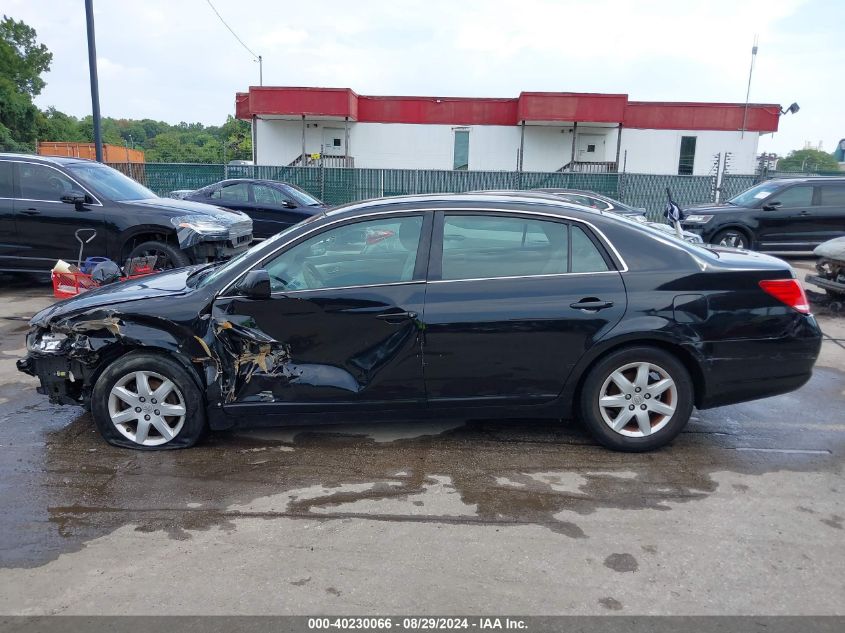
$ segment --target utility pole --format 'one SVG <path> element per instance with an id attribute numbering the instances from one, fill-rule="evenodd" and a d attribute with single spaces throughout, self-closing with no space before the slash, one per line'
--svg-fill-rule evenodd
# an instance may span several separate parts
<path id="1" fill-rule="evenodd" d="M 744 134 L 747 126 L 747 118 L 749 103 L 751 82 L 757 53 L 758 51 L 758 35 L 755 33 L 752 49 L 752 53 L 747 88 L 741 135 L 741 138 L 744 138 Z"/>
<path id="2" fill-rule="evenodd" d="M 95 35 L 93 8 L 93 0 L 85 0 L 88 51 L 92 106 L 93 130 L 95 149 L 95 154 L 97 162 L 103 162 L 103 153 L 101 131 L 101 121 L 98 82 Z"/>
<path id="3" fill-rule="evenodd" d="M 259 71 L 259 85 L 263 87 L 263 59 L 261 55 L 258 55 Z"/>

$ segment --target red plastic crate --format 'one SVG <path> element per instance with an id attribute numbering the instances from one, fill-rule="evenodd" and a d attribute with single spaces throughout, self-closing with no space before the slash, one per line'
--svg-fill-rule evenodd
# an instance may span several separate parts
<path id="1" fill-rule="evenodd" d="M 97 283 L 93 281 L 92 276 L 84 273 L 79 273 L 59 272 L 53 271 L 51 274 L 54 296 L 61 299 L 72 297 L 91 289 L 100 287 Z M 139 273 L 128 277 L 122 277 L 121 281 L 142 277 L 157 272 L 151 268 L 140 268 L 135 272 Z"/>

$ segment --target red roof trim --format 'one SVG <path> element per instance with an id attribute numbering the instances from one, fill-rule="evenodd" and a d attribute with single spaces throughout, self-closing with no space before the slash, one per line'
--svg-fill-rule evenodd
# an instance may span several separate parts
<path id="1" fill-rule="evenodd" d="M 288 87 L 253 87 L 246 93 L 236 93 L 236 117 L 247 120 L 253 116 L 326 117 L 362 122 L 463 125 L 490 125 L 513 126 L 524 122 L 599 123 L 617 123 L 630 128 L 739 131 L 742 127 L 745 105 L 733 103 L 671 102 L 629 101 L 626 94 L 575 93 L 565 92 L 522 92 L 518 98 L 488 98 L 360 95 L 347 88 Z M 778 127 L 780 106 L 776 104 L 749 104 L 746 128 L 751 131 L 774 132 Z"/>

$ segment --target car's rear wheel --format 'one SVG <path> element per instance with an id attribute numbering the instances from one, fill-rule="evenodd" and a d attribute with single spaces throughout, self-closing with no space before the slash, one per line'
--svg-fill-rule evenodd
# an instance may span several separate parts
<path id="1" fill-rule="evenodd" d="M 712 244 L 743 249 L 748 249 L 750 246 L 750 241 L 748 237 L 743 231 L 736 229 L 726 229 L 715 234 L 711 242 Z"/>
<path id="2" fill-rule="evenodd" d="M 167 243 L 159 241 L 147 241 L 138 245 L 129 253 L 128 258 L 147 256 L 156 256 L 155 268 L 158 270 L 165 270 L 184 267 L 190 265 L 190 259 L 184 252 Z"/>
<path id="3" fill-rule="evenodd" d="M 693 386 L 688 371 L 677 358 L 662 349 L 651 347 L 631 347 L 614 352 L 599 361 L 589 372 L 585 380 L 580 399 L 582 419 L 595 439 L 608 448 L 621 451 L 636 452 L 651 450 L 664 445 L 674 439 L 688 422 L 693 406 Z"/>
<path id="4" fill-rule="evenodd" d="M 101 374 L 94 387 L 91 399 L 94 420 L 103 438 L 112 445 L 143 450 L 151 450 L 190 447 L 198 441 L 206 428 L 205 413 L 200 389 L 184 367 L 174 360 L 163 355 L 134 352 L 119 358 Z"/>

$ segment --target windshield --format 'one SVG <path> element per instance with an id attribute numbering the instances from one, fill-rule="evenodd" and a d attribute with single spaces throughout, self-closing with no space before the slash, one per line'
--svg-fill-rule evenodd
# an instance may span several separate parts
<path id="1" fill-rule="evenodd" d="M 224 277 L 231 271 L 236 270 L 241 262 L 250 259 L 256 262 L 261 260 L 268 253 L 272 252 L 280 243 L 285 241 L 290 233 L 299 229 L 302 225 L 316 220 L 322 217 L 323 213 L 318 213 L 292 226 L 269 238 L 229 260 L 225 264 L 215 267 L 209 275 L 206 269 L 200 269 L 194 275 L 199 275 L 199 281 L 195 282 L 197 287 L 201 288 L 212 284 Z M 189 280 L 189 285 L 193 285 Z"/>
<path id="2" fill-rule="evenodd" d="M 728 201 L 731 204 L 738 206 L 746 207 L 750 208 L 755 206 L 759 201 L 768 197 L 783 186 L 782 184 L 769 181 L 755 186 L 741 193 Z"/>
<path id="3" fill-rule="evenodd" d="M 318 206 L 323 204 L 319 200 L 306 192 L 292 185 L 285 186 L 285 192 L 301 206 Z"/>
<path id="4" fill-rule="evenodd" d="M 67 165 L 67 169 L 76 176 L 94 189 L 117 201 L 128 201 L 154 198 L 158 197 L 155 193 L 115 169 L 99 163 L 89 163 L 74 163 Z"/>

